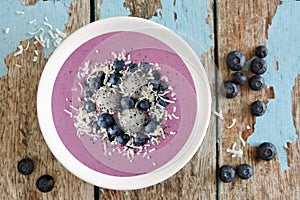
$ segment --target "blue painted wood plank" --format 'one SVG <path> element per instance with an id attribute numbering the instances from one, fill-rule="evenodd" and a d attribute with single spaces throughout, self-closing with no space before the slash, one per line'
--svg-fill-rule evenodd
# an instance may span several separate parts
<path id="1" fill-rule="evenodd" d="M 265 115 L 256 119 L 255 132 L 248 138 L 248 142 L 252 145 L 256 146 L 263 142 L 268 141 L 276 145 L 282 170 L 287 170 L 288 168 L 287 154 L 283 147 L 287 148 L 287 142 L 294 142 L 298 137 L 293 123 L 292 108 L 292 90 L 294 85 L 295 79 L 300 72 L 300 56 L 299 52 L 300 46 L 300 38 L 299 40 L 300 30 L 299 22 L 300 16 L 300 2 L 293 0 L 291 1 L 284 1 L 277 9 L 276 15 L 273 17 L 272 24 L 269 28 L 268 33 L 269 37 L 266 43 L 270 53 L 266 59 L 269 66 L 267 73 L 263 75 L 268 86 L 273 86 L 275 91 L 275 99 L 270 99 L 268 105 Z M 279 70 L 275 70 L 275 62 L 279 61 Z"/>
<path id="2" fill-rule="evenodd" d="M 20 42 L 33 37 L 32 35 L 28 34 L 28 32 L 36 32 L 40 27 L 44 29 L 45 34 L 44 38 L 48 38 L 51 39 L 47 32 L 49 28 L 42 23 L 46 22 L 44 18 L 45 16 L 49 19 L 48 23 L 52 25 L 54 29 L 58 28 L 59 30 L 64 31 L 65 27 L 69 17 L 68 10 L 72 0 L 48 1 L 41 1 L 37 2 L 34 6 L 25 6 L 21 4 L 20 0 L 7 0 L 0 2 L 0 11 L 1 15 L 0 26 L 0 38 L 1 42 L 0 51 L 0 77 L 4 75 L 7 71 L 4 61 L 5 57 L 16 49 Z M 50 40 L 50 48 L 44 48 L 45 57 L 48 57 L 54 50 L 53 41 Z M 4 28 L 9 28 L 9 33 L 5 33 Z M 36 23 L 29 24 L 31 20 L 36 20 Z M 16 11 L 21 11 L 25 14 L 17 14 Z"/>

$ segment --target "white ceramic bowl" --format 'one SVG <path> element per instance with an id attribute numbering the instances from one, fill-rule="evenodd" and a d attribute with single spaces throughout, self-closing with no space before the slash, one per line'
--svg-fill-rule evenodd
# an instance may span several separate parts
<path id="1" fill-rule="evenodd" d="M 201 62 L 195 53 L 185 41 L 176 34 L 165 27 L 156 23 L 144 19 L 129 17 L 116 17 L 97 21 L 79 29 L 68 37 L 57 49 L 50 58 L 42 74 L 38 90 L 37 101 L 38 119 L 42 133 L 47 144 L 54 155 L 69 171 L 83 180 L 97 186 L 110 189 L 125 190 L 144 188 L 158 183 L 168 178 L 180 170 L 193 156 L 197 151 L 201 144 L 208 128 L 211 110 L 211 95 L 207 77 Z M 148 35 L 161 41 L 167 46 L 171 48 L 185 63 L 190 73 L 195 85 L 197 101 L 197 109 L 195 121 L 191 134 L 179 152 L 175 156 L 162 166 L 148 173 L 132 176 L 117 176 L 105 174 L 93 169 L 76 158 L 66 147 L 59 135 L 53 119 L 52 106 L 52 97 L 55 81 L 63 65 L 73 52 L 91 39 L 104 34 L 119 31 L 127 31 L 136 32 Z"/>

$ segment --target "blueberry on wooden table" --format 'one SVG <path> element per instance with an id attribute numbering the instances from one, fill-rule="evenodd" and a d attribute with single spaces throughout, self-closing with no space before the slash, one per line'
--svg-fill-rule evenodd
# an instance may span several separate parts
<path id="1" fill-rule="evenodd" d="M 256 75 L 252 76 L 249 80 L 249 87 L 253 90 L 257 91 L 263 89 L 263 88 L 265 84 L 264 78 L 262 76 L 258 75 Z"/>
<path id="2" fill-rule="evenodd" d="M 45 174 L 38 178 L 38 180 L 36 182 L 36 187 L 40 190 L 38 191 L 44 192 L 48 192 L 52 190 L 54 188 L 55 182 L 52 176 Z"/>
<path id="3" fill-rule="evenodd" d="M 25 159 L 20 160 L 17 165 L 18 172 L 24 175 L 29 175 L 33 172 L 34 168 L 34 163 L 32 159 L 28 158 L 23 158 Z"/>
<path id="4" fill-rule="evenodd" d="M 234 180 L 234 179 L 236 175 L 236 173 L 233 167 L 229 165 L 226 165 L 222 166 L 219 170 L 219 177 L 222 182 L 228 183 Z"/>
<path id="5" fill-rule="evenodd" d="M 229 53 L 226 57 L 226 63 L 229 69 L 234 70 L 232 71 L 237 71 L 241 70 L 244 66 L 246 62 L 246 59 L 243 53 L 239 51 L 233 51 Z"/>
<path id="6" fill-rule="evenodd" d="M 261 160 L 269 161 L 273 159 L 276 155 L 277 154 L 277 150 L 275 146 L 271 143 L 267 142 L 263 142 L 265 143 L 260 144 L 257 149 L 257 154 L 258 158 L 263 159 Z"/>
<path id="7" fill-rule="evenodd" d="M 232 82 L 233 82 L 238 85 L 244 85 L 247 79 L 246 75 L 244 73 L 240 72 L 235 72 L 232 76 Z"/>
<path id="8" fill-rule="evenodd" d="M 252 72 L 258 75 L 264 74 L 265 73 L 267 69 L 267 65 L 265 60 L 261 58 L 255 58 L 251 63 L 250 68 Z"/>
<path id="9" fill-rule="evenodd" d="M 246 164 L 241 164 L 237 169 L 237 175 L 242 179 L 248 179 L 252 177 L 253 173 L 253 169 L 250 165 Z"/>
<path id="10" fill-rule="evenodd" d="M 266 106 L 264 102 L 259 100 L 256 101 L 252 103 L 251 102 L 250 109 L 251 114 L 255 115 L 256 116 L 261 116 L 265 113 L 266 109 Z"/>
<path id="11" fill-rule="evenodd" d="M 267 56 L 268 54 L 268 49 L 264 46 L 260 46 L 256 47 L 255 51 L 255 55 L 260 58 L 263 58 Z"/>
<path id="12" fill-rule="evenodd" d="M 223 96 L 227 98 L 233 98 L 237 96 L 239 92 L 239 88 L 238 87 L 234 82 L 230 81 L 225 81 L 221 87 L 220 91 Z"/>

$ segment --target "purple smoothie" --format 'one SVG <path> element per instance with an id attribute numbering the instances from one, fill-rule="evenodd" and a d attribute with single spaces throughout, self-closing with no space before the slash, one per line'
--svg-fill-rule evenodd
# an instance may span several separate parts
<path id="1" fill-rule="evenodd" d="M 105 174 L 117 176 L 133 176 L 150 172 L 164 165 L 178 153 L 184 145 L 188 138 L 194 125 L 197 107 L 196 102 L 196 96 L 194 84 L 191 76 L 185 64 L 179 56 L 162 42 L 154 38 L 141 33 L 131 32 L 116 32 L 99 36 L 90 40 L 81 46 L 66 60 L 59 73 L 56 79 L 52 95 L 52 111 L 55 127 L 62 141 L 71 154 L 84 164 L 90 168 Z M 168 136 L 158 145 L 153 146 L 156 150 L 150 153 L 150 160 L 145 157 L 136 155 L 133 162 L 129 162 L 126 156 L 123 156 L 117 152 L 113 152 L 111 156 L 104 155 L 103 142 L 101 139 L 94 141 L 90 137 L 86 135 L 79 138 L 76 134 L 76 130 L 74 126 L 74 119 L 70 118 L 64 111 L 70 104 L 77 105 L 81 102 L 77 102 L 78 93 L 70 91 L 77 82 L 77 73 L 79 68 L 87 61 L 91 61 L 92 64 L 103 62 L 108 59 L 112 59 L 111 52 L 121 52 L 124 48 L 131 56 L 131 60 L 137 62 L 144 61 L 161 64 L 161 73 L 169 78 L 169 85 L 173 87 L 178 99 L 175 104 L 171 104 L 166 108 L 171 112 L 174 106 L 176 107 L 176 114 L 180 119 L 166 122 L 167 127 L 166 132 L 174 131 L 178 134 Z M 110 143 L 106 145 L 107 150 L 110 151 Z"/>

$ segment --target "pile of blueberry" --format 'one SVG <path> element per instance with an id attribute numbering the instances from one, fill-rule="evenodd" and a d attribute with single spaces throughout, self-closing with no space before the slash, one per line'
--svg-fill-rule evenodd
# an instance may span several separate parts
<path id="1" fill-rule="evenodd" d="M 55 182 L 53 177 L 47 174 L 43 174 L 45 175 L 40 176 L 36 182 L 36 186 L 40 192 L 48 192 L 52 190 L 54 188 Z M 30 175 L 34 170 L 34 163 L 32 159 L 28 158 L 24 158 L 20 160 L 17 165 L 18 172 L 24 175 Z"/>
<path id="2" fill-rule="evenodd" d="M 153 69 L 152 64 L 145 62 L 125 64 L 128 63 L 121 59 L 117 59 L 109 66 L 112 70 L 112 73 L 104 73 L 105 70 L 96 72 L 98 73 L 84 81 L 87 88 L 84 92 L 84 110 L 88 113 L 96 113 L 97 117 L 92 124 L 94 130 L 105 130 L 108 138 L 110 142 L 115 141 L 121 145 L 125 146 L 130 141 L 132 146 L 142 146 L 152 139 L 150 133 L 153 133 L 163 120 L 150 116 L 150 110 L 152 110 L 159 106 L 164 108 L 169 105 L 169 97 L 165 93 L 168 88 L 167 82 L 161 79 L 161 75 L 160 70 Z M 150 96 L 144 96 L 143 92 L 151 90 Z M 108 91 L 113 91 L 110 95 L 114 95 L 110 101 Z M 121 88 L 127 90 L 127 94 L 122 93 Z M 97 98 L 97 93 L 101 93 L 101 99 Z M 99 105 L 97 101 L 103 101 Z"/>
<path id="3" fill-rule="evenodd" d="M 227 55 L 226 60 L 227 67 L 231 70 L 236 71 L 232 76 L 232 80 L 228 81 L 225 81 L 221 88 L 221 94 L 227 98 L 233 98 L 237 96 L 239 92 L 238 85 L 243 85 L 247 82 L 247 77 L 244 73 L 240 72 L 244 67 L 246 63 L 246 59 L 243 53 L 239 51 L 232 51 Z M 250 66 L 250 70 L 255 74 L 249 78 L 249 86 L 252 90 L 257 91 L 262 90 L 265 84 L 264 78 L 261 75 L 265 73 L 267 69 L 267 65 L 264 59 L 268 54 L 268 49 L 264 46 L 258 46 L 255 50 L 255 56 L 252 60 Z M 257 116 L 261 116 L 265 113 L 266 109 L 266 105 L 263 101 L 257 100 L 250 105 L 250 110 L 253 115 Z"/>
<path id="4" fill-rule="evenodd" d="M 252 177 L 253 173 L 253 169 L 250 165 L 246 164 L 242 164 L 238 166 L 237 170 L 235 170 L 232 166 L 228 165 L 226 165 L 222 166 L 219 170 L 219 177 L 222 182 L 228 183 L 234 180 L 236 174 L 242 179 L 248 179 Z M 263 160 L 268 161 L 272 160 L 276 155 L 277 151 L 276 147 L 272 144 L 268 142 L 265 142 L 258 146 L 257 151 L 257 156 L 258 158 Z"/>

